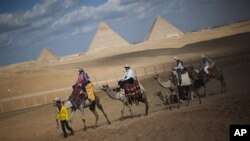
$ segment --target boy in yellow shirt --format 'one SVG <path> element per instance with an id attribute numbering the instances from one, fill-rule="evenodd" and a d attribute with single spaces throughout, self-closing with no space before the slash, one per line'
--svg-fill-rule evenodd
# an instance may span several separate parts
<path id="1" fill-rule="evenodd" d="M 70 135 L 74 135 L 74 133 L 73 129 L 69 126 L 68 121 L 69 118 L 67 108 L 63 105 L 62 104 L 59 98 L 57 97 L 56 96 L 55 101 L 57 103 L 55 103 L 57 107 L 57 114 L 56 116 L 57 128 L 59 128 L 59 122 L 60 120 L 62 130 L 64 134 L 64 138 L 67 138 L 68 135 L 65 128 L 66 128 L 70 131 L 71 131 Z"/>

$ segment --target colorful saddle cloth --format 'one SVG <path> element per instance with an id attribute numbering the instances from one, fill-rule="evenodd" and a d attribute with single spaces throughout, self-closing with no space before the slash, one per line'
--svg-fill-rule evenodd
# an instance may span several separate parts
<path id="1" fill-rule="evenodd" d="M 141 99 L 142 95 L 142 94 L 138 80 L 134 80 L 134 83 L 132 84 L 128 83 L 124 84 L 124 87 L 123 88 L 125 92 L 125 95 L 128 100 L 129 104 L 133 105 L 131 104 L 133 103 L 137 105 L 139 105 L 139 99 Z"/>

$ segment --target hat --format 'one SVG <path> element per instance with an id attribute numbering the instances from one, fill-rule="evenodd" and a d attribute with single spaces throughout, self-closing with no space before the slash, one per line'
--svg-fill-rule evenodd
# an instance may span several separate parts
<path id="1" fill-rule="evenodd" d="M 123 67 L 125 68 L 129 68 L 131 67 L 127 64 Z"/>
<path id="2" fill-rule="evenodd" d="M 178 57 L 174 57 L 175 62 L 176 61 L 180 59 Z"/>
<path id="3" fill-rule="evenodd" d="M 201 55 L 201 58 L 205 58 L 205 55 Z"/>

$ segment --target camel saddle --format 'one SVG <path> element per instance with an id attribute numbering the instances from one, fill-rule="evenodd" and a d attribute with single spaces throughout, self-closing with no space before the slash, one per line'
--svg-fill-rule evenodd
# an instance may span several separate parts
<path id="1" fill-rule="evenodd" d="M 76 84 L 72 86 L 73 90 L 70 96 L 69 95 L 69 100 L 70 100 L 73 106 L 73 108 L 77 109 L 80 106 L 84 99 L 86 99 L 86 96 L 82 93 L 80 93 L 82 89 L 78 84 Z"/>
<path id="2" fill-rule="evenodd" d="M 137 105 L 139 105 L 139 100 L 142 96 L 141 90 L 140 87 L 138 80 L 134 80 L 134 83 L 132 84 L 128 83 L 124 84 L 123 88 L 125 92 L 125 96 L 127 97 L 129 104 L 133 105 L 131 104 L 133 103 Z"/>

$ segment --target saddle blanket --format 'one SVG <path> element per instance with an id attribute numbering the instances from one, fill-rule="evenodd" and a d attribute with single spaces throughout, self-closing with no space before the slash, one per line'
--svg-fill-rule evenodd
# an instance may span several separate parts
<path id="1" fill-rule="evenodd" d="M 91 99 L 89 100 L 94 101 L 95 100 L 94 87 L 92 83 L 88 83 L 90 84 L 87 84 L 85 88 L 86 88 L 86 92 L 88 96 L 88 99 Z"/>

